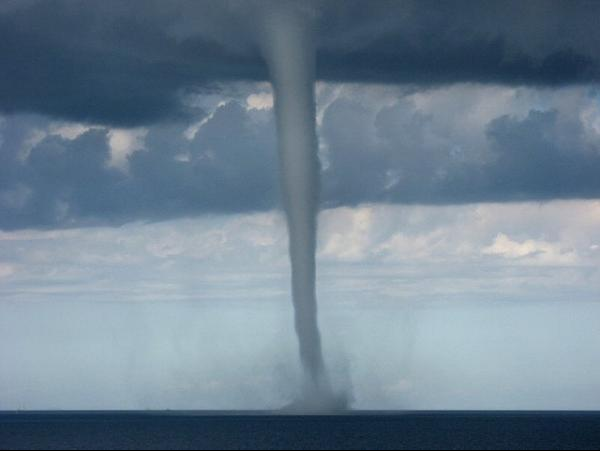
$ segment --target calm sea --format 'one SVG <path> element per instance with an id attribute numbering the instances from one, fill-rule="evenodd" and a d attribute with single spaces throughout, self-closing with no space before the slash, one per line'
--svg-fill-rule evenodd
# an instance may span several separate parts
<path id="1" fill-rule="evenodd" d="M 278 415 L 264 412 L 45 412 L 41 413 L 0 413 L 0 449 L 7 449 L 600 449 L 600 413 L 551 412 L 406 412 L 353 412 L 343 415 L 311 416 Z"/>

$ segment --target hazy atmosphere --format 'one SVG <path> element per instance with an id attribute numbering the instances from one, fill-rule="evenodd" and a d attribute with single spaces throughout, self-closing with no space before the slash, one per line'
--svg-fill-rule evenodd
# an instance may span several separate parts
<path id="1" fill-rule="evenodd" d="M 353 409 L 600 409 L 600 110 L 599 2 L 517 2 L 457 1 L 451 11 L 427 1 L 338 1 L 278 2 L 260 1 L 3 1 L 0 10 L 0 410 L 81 409 L 279 409 L 303 396 L 306 371 Z"/>

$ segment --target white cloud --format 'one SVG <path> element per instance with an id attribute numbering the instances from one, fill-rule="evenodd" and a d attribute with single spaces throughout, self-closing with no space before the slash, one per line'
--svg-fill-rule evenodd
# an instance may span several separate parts
<path id="1" fill-rule="evenodd" d="M 193 124 L 186 129 L 184 133 L 184 137 L 191 142 L 195 137 L 201 128 L 209 122 L 214 116 L 217 110 L 227 105 L 229 101 L 220 100 L 214 107 L 208 115 L 201 120 Z"/>
<path id="2" fill-rule="evenodd" d="M 30 131 L 22 146 L 19 150 L 18 157 L 21 161 L 25 162 L 29 157 L 33 149 L 39 144 L 48 136 L 48 131 L 36 128 Z"/>
<path id="3" fill-rule="evenodd" d="M 399 293 L 408 298 L 415 296 L 464 296 L 469 295 L 535 297 L 552 287 L 555 297 L 566 290 L 581 292 L 580 296 L 597 296 L 600 264 L 600 201 L 578 201 L 541 204 L 487 204 L 445 207 L 367 205 L 354 208 L 340 208 L 323 211 L 320 217 L 318 261 L 321 289 L 331 293 L 362 292 L 365 297 L 388 297 Z M 103 299 L 109 291 L 119 291 L 123 299 L 221 297 L 256 287 L 265 297 L 276 291 L 272 286 L 262 284 L 257 274 L 277 274 L 283 281 L 276 290 L 286 292 L 289 267 L 285 220 L 280 212 L 207 217 L 149 224 L 134 223 L 118 228 L 94 228 L 59 231 L 24 231 L 0 233 L 0 252 L 6 264 L 20 268 L 13 278 L 21 284 L 11 289 L 8 283 L 0 288 L 0 297 L 56 297 L 63 293 L 81 293 Z M 207 292 L 201 275 L 236 274 L 234 284 L 212 283 Z M 163 285 L 150 289 L 146 283 L 160 281 Z M 249 279 L 239 274 L 253 273 Z"/>
<path id="4" fill-rule="evenodd" d="M 74 140 L 83 134 L 97 127 L 79 123 L 56 123 L 50 125 L 49 130 L 50 134 L 59 136 L 64 139 L 69 140 Z"/>
<path id="5" fill-rule="evenodd" d="M 342 208 L 334 210 L 326 211 L 321 215 L 321 232 L 322 237 L 319 255 L 322 258 L 330 260 L 347 261 L 357 261 L 364 260 L 371 251 L 372 246 L 370 234 L 373 226 L 374 214 L 373 208 L 365 206 L 353 209 L 349 208 Z"/>
<path id="6" fill-rule="evenodd" d="M 526 262 L 573 265 L 599 263 L 600 255 L 596 252 L 600 237 L 600 201 L 574 201 L 566 202 L 507 204 L 486 204 L 440 207 L 421 206 L 365 205 L 354 208 L 339 208 L 322 211 L 319 221 L 319 260 L 330 263 L 366 263 L 387 262 L 408 263 L 489 261 L 494 258 L 508 260 L 516 265 Z M 78 254 L 68 249 L 85 247 L 86 252 L 106 256 L 121 250 L 132 255 L 162 257 L 188 257 L 200 261 L 244 262 L 257 260 L 279 264 L 287 259 L 287 242 L 285 221 L 279 212 L 227 216 L 216 216 L 151 224 L 130 224 L 121 228 L 97 228 L 49 231 L 32 231 L 0 232 L 0 243 L 4 254 L 26 249 L 39 251 L 65 248 L 57 257 L 77 264 Z"/>
<path id="7" fill-rule="evenodd" d="M 597 96 L 591 96 L 593 97 L 585 99 L 587 104 L 581 109 L 580 116 L 581 121 L 585 129 L 587 139 L 589 140 L 590 144 L 600 147 L 600 98 Z"/>
<path id="8" fill-rule="evenodd" d="M 78 123 L 63 123 L 55 122 L 41 128 L 37 127 L 30 130 L 19 151 L 19 159 L 22 161 L 26 161 L 33 149 L 49 136 L 58 136 L 67 140 L 74 140 L 88 131 L 99 127 L 97 126 Z"/>
<path id="9" fill-rule="evenodd" d="M 273 108 L 274 101 L 272 93 L 266 92 L 261 92 L 259 93 L 254 93 L 250 95 L 246 98 L 246 108 L 249 110 L 269 110 Z"/>
<path id="10" fill-rule="evenodd" d="M 341 208 L 325 211 L 321 214 L 319 257 L 325 261 L 334 262 L 399 262 L 410 263 L 444 262 L 451 263 L 502 260 L 510 260 L 513 265 L 527 264 L 576 266 L 583 264 L 598 264 L 598 253 L 593 251 L 600 238 L 600 202 L 594 201 L 548 202 L 547 203 L 485 204 L 439 207 L 421 206 L 367 205 L 356 208 Z"/>
<path id="11" fill-rule="evenodd" d="M 528 240 L 521 242 L 513 240 L 503 233 L 499 233 L 491 246 L 486 247 L 481 251 L 485 255 L 492 255 L 512 259 L 520 259 L 547 264 L 572 264 L 578 262 L 578 255 L 572 250 L 563 250 L 560 245 L 544 241 Z"/>
<path id="12" fill-rule="evenodd" d="M 128 169 L 128 157 L 135 152 L 144 149 L 144 140 L 149 131 L 144 128 L 139 128 L 137 129 L 111 129 L 108 134 L 108 141 L 110 149 L 110 157 L 109 166 L 125 171 Z"/>
<path id="13" fill-rule="evenodd" d="M 321 82 L 317 82 L 315 92 L 316 90 L 316 98 L 317 102 L 316 109 L 316 122 L 318 127 L 322 126 L 323 117 L 325 112 L 330 105 L 337 100 L 345 89 L 348 89 L 342 84 L 333 84 Z"/>

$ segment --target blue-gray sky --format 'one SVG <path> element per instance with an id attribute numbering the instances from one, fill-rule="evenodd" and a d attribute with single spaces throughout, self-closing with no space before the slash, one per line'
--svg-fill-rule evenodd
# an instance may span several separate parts
<path id="1" fill-rule="evenodd" d="M 355 408 L 392 409 L 597 409 L 600 404 L 600 365 L 597 357 L 600 280 L 600 204 L 596 201 L 436 207 L 367 206 L 327 210 L 321 216 L 318 290 L 326 358 L 337 386 L 351 391 Z M 300 375 L 292 323 L 284 218 L 276 212 L 255 215 L 233 215 L 111 228 L 7 232 L 0 234 L 0 356 L 4 364 L 0 373 L 0 409 L 278 408 L 294 397 Z"/>

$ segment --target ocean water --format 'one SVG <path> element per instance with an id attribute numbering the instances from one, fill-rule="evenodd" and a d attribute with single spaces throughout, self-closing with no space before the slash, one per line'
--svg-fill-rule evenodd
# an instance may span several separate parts
<path id="1" fill-rule="evenodd" d="M 0 414 L 0 449 L 596 449 L 600 448 L 600 413 L 552 412 L 352 412 L 342 415 L 277 415 L 270 412 L 82 412 L 6 413 Z"/>

